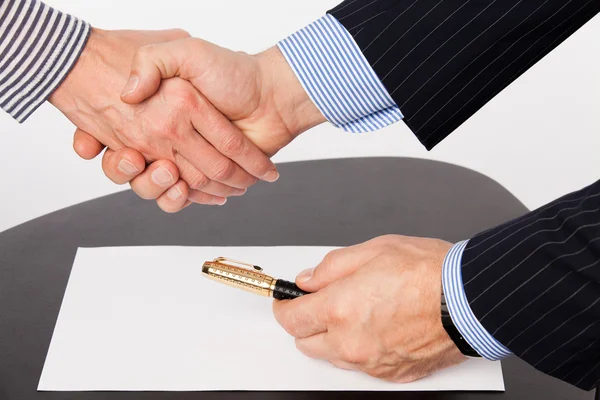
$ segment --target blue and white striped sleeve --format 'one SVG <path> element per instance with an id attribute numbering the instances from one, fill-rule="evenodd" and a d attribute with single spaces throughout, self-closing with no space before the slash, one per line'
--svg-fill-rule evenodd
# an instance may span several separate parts
<path id="1" fill-rule="evenodd" d="M 499 342 L 491 335 L 487 331 L 476 318 L 469 305 L 463 286 L 461 269 L 462 267 L 462 256 L 468 241 L 462 241 L 454 245 L 447 254 L 444 261 L 442 271 L 442 282 L 444 295 L 450 316 L 457 329 L 463 337 L 479 355 L 490 360 L 498 360 L 506 357 L 512 355 L 512 352 Z"/>
<path id="2" fill-rule="evenodd" d="M 328 14 L 279 42 L 278 46 L 308 95 L 329 122 L 341 129 L 354 133 L 373 131 L 394 123 L 404 118 L 399 109 L 364 56 L 351 35 L 332 15 Z"/>
<path id="3" fill-rule="evenodd" d="M 0 107 L 18 121 L 23 122 L 43 103 L 62 82 L 76 62 L 87 41 L 90 31 L 90 24 L 71 16 L 57 11 L 38 0 L 2 0 L 0 4 Z"/>

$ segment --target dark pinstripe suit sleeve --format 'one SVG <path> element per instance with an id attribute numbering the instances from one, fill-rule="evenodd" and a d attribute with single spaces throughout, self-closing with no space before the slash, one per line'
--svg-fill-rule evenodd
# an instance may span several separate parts
<path id="1" fill-rule="evenodd" d="M 460 0 L 346 0 L 330 12 L 350 33 L 401 111 L 407 124 L 428 149 L 432 148 L 506 87 L 600 11 L 600 0 L 492 0 L 482 1 Z M 468 304 L 481 326 L 506 348 L 538 369 L 584 389 L 596 387 L 600 379 L 600 181 L 520 218 L 485 232 L 470 240 L 462 255 L 460 272 Z"/>
<path id="2" fill-rule="evenodd" d="M 404 116 L 404 120 L 422 143 L 430 150 L 506 87 L 600 11 L 600 0 L 491 0 L 483 1 L 461 0 L 347 0 L 329 12 L 348 29 Z"/>
<path id="3" fill-rule="evenodd" d="M 472 311 L 488 332 L 515 354 L 543 372 L 585 389 L 593 389 L 600 380 L 600 180 L 590 186 L 561 198 L 533 212 L 480 234 L 470 240 L 462 258 L 462 276 L 465 291 Z"/>

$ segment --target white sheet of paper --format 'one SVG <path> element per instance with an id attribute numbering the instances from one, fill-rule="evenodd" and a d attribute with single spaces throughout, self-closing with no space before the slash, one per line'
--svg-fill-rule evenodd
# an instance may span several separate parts
<path id="1" fill-rule="evenodd" d="M 316 265 L 331 248 L 323 247 L 111 247 L 107 248 L 80 248 L 75 259 L 38 388 L 45 391 L 80 391 L 103 390 L 142 391 L 271 390 L 367 390 L 397 391 L 430 390 L 505 390 L 500 363 L 475 359 L 410 384 L 392 384 L 355 372 L 338 369 L 325 362 L 307 358 L 296 350 L 293 339 L 277 324 L 272 315 L 270 299 L 220 284 L 203 277 L 200 271 L 204 261 L 223 256 L 259 264 L 274 277 L 292 280 L 297 272 Z"/>

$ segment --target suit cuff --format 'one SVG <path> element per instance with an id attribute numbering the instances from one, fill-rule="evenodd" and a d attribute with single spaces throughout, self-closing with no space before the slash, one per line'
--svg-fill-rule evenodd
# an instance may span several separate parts
<path id="1" fill-rule="evenodd" d="M 459 332 L 475 351 L 483 357 L 490 360 L 498 360 L 513 354 L 512 352 L 490 335 L 477 319 L 470 308 L 463 286 L 461 266 L 463 253 L 468 241 L 463 241 L 456 244 L 450 249 L 445 258 L 442 269 L 442 280 L 443 290 L 451 319 Z"/>
<path id="2" fill-rule="evenodd" d="M 87 41 L 90 31 L 89 24 L 72 16 L 57 11 L 40 1 L 17 0 L 0 2 L 0 41 L 3 45 L 0 57 L 0 107 L 18 121 L 23 122 L 43 103 L 62 82 L 75 64 Z"/>
<path id="3" fill-rule="evenodd" d="M 373 131 L 394 123 L 403 118 L 399 108 L 389 94 L 362 53 L 360 49 L 348 31 L 332 16 L 328 14 L 278 43 L 279 48 L 310 98 L 325 117 L 335 126 L 349 132 L 356 133 Z"/>

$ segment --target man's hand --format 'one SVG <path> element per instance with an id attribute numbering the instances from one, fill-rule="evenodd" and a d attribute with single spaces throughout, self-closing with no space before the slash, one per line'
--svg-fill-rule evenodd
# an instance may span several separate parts
<path id="1" fill-rule="evenodd" d="M 279 50 L 275 47 L 256 55 L 235 52 L 196 38 L 186 38 L 166 43 L 154 44 L 140 48 L 133 60 L 131 75 L 122 93 L 123 102 L 138 103 L 152 96 L 161 87 L 167 83 L 164 79 L 178 76 L 191 82 L 206 98 L 267 155 L 271 156 L 304 131 L 326 120 L 309 98 Z M 244 151 L 245 147 L 239 139 L 228 140 L 225 146 L 234 156 Z"/>
<path id="2" fill-rule="evenodd" d="M 184 182 L 178 182 L 178 177 L 167 169 L 159 168 L 157 185 L 165 190 L 175 184 L 183 192 L 190 188 L 189 198 L 194 201 L 211 204 L 222 204 L 227 196 L 240 195 L 259 178 L 269 181 L 276 180 L 278 175 L 272 162 L 200 94 L 188 83 L 179 79 L 168 80 L 152 99 L 139 105 L 129 105 L 122 102 L 119 94 L 129 75 L 129 69 L 133 55 L 140 46 L 177 39 L 189 35 L 181 31 L 150 32 L 94 30 L 78 62 L 67 78 L 53 94 L 49 100 L 77 126 L 75 148 L 89 147 L 81 154 L 88 157 L 100 151 L 104 144 L 114 151 L 130 147 L 140 151 L 146 161 L 159 160 L 163 163 L 174 164 Z M 130 159 L 129 172 L 136 175 L 145 167 L 133 168 Z M 103 145 L 88 141 L 87 131 Z M 233 153 L 229 143 L 235 143 L 239 146 Z M 78 138 L 86 138 L 82 145 Z M 105 158 L 112 156 L 109 151 Z"/>
<path id="3" fill-rule="evenodd" d="M 296 282 L 302 289 L 313 293 L 294 300 L 274 301 L 274 313 L 277 320 L 289 334 L 295 337 L 297 349 L 309 357 L 326 360 L 341 368 L 363 371 L 372 376 L 395 382 L 409 382 L 427 376 L 438 370 L 460 363 L 466 359 L 446 333 L 441 323 L 441 274 L 443 260 L 452 244 L 439 240 L 390 235 L 377 238 L 359 245 L 333 251 L 313 270 L 306 270 L 298 276 Z"/>

